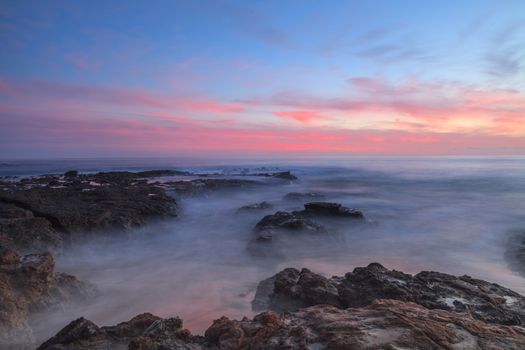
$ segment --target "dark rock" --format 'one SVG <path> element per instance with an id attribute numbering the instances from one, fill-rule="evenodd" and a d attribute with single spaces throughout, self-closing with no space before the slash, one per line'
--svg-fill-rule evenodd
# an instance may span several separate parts
<path id="1" fill-rule="evenodd" d="M 274 214 L 263 217 L 255 226 L 255 230 L 260 232 L 263 231 L 270 231 L 282 229 L 288 230 L 299 231 L 311 231 L 318 232 L 322 227 L 318 224 L 306 218 L 301 217 L 289 212 L 278 211 Z"/>
<path id="2" fill-rule="evenodd" d="M 304 204 L 305 210 L 301 212 L 307 215 L 318 216 L 345 217 L 346 218 L 362 219 L 365 218 L 361 211 L 345 207 L 338 203 L 324 202 L 311 202 Z"/>
<path id="3" fill-rule="evenodd" d="M 54 272 L 54 261 L 51 253 L 33 254 L 20 256 L 14 251 L 8 248 L 0 248 L 0 302 L 0 347 L 9 346 L 24 348 L 30 346 L 34 340 L 31 325 L 31 318 L 34 313 L 46 310 L 64 310 L 71 302 L 88 300 L 94 298 L 97 294 L 95 287 L 87 283 L 80 281 L 73 276 Z"/>
<path id="4" fill-rule="evenodd" d="M 282 171 L 284 172 L 280 172 L 271 174 L 272 177 L 282 179 L 291 180 L 293 180 L 291 181 L 299 179 L 289 171 Z"/>
<path id="5" fill-rule="evenodd" d="M 515 271 L 525 276 L 525 231 L 515 230 L 517 231 L 509 232 L 509 234 L 506 243 L 506 248 L 504 256 L 507 261 L 510 268 Z"/>
<path id="6" fill-rule="evenodd" d="M 238 209 L 239 210 L 236 211 L 241 212 L 258 211 L 267 209 L 271 209 L 274 207 L 271 203 L 264 201 L 263 202 L 255 203 L 254 204 L 246 205 Z"/>
<path id="7" fill-rule="evenodd" d="M 189 196 L 200 195 L 208 193 L 211 191 L 228 190 L 230 189 L 247 188 L 263 184 L 260 182 L 251 180 L 235 179 L 210 179 L 204 179 L 186 180 L 166 182 L 163 185 L 170 189 L 174 190 L 181 195 Z"/>
<path id="8" fill-rule="evenodd" d="M 70 350 L 83 350 L 94 349 L 98 350 L 123 349 L 147 350 L 156 349 L 200 349 L 201 337 L 191 335 L 189 331 L 182 328 L 182 320 L 175 318 L 163 319 L 148 313 L 136 316 L 128 322 L 121 323 L 115 326 L 99 327 L 83 317 L 72 322 L 40 346 L 38 350 L 66 348 Z"/>
<path id="9" fill-rule="evenodd" d="M 521 325 L 525 323 L 525 298 L 517 293 L 498 285 L 466 276 L 458 277 L 437 272 L 424 271 L 414 276 L 393 270 L 388 270 L 376 262 L 366 267 L 355 268 L 353 272 L 346 274 L 344 278 L 338 277 L 326 278 L 303 269 L 300 273 L 293 269 L 287 269 L 261 284 L 254 303 L 259 309 L 266 304 L 269 309 L 280 311 L 318 304 L 329 304 L 342 307 L 361 307 L 369 305 L 377 299 L 391 299 L 414 302 L 428 309 L 440 309 L 468 313 L 473 317 L 485 322 L 509 325 Z M 268 294 L 271 289 L 270 284 L 273 280 L 274 285 L 272 293 Z M 338 293 L 333 293 L 335 287 Z"/>
<path id="10" fill-rule="evenodd" d="M 0 239 L 5 243 L 24 250 L 28 248 L 46 248 L 57 250 L 81 233 L 94 232 L 106 232 L 110 229 L 123 230 L 142 225 L 152 218 L 176 215 L 177 207 L 176 200 L 167 195 L 164 189 L 145 180 L 139 180 L 137 173 L 120 172 L 78 175 L 74 177 L 67 177 L 62 180 L 55 176 L 44 176 L 17 182 L 0 182 Z M 58 180 L 60 186 L 48 186 Z"/>
<path id="11" fill-rule="evenodd" d="M 76 170 L 68 170 L 70 171 L 66 171 L 64 174 L 65 177 L 74 177 L 78 176 L 79 172 Z"/>
<path id="12" fill-rule="evenodd" d="M 172 176 L 176 176 L 191 175 L 191 173 L 185 171 L 169 170 L 147 170 L 149 171 L 144 171 L 138 172 L 136 173 L 138 177 L 153 177 Z"/>
<path id="13" fill-rule="evenodd" d="M 319 193 L 311 192 L 304 193 L 298 192 L 290 192 L 283 197 L 283 199 L 291 201 L 307 201 L 318 200 L 322 200 L 326 197 L 325 196 Z"/>

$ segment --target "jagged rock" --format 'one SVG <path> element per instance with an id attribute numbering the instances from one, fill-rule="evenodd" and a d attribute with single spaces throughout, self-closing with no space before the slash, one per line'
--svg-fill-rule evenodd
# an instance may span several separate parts
<path id="1" fill-rule="evenodd" d="M 378 299 L 393 299 L 414 302 L 430 309 L 441 309 L 471 314 L 475 318 L 486 322 L 510 325 L 520 325 L 525 323 L 525 298 L 516 292 L 495 284 L 465 276 L 458 277 L 438 272 L 424 271 L 414 276 L 393 270 L 389 270 L 376 262 L 364 267 L 358 267 L 343 277 L 334 277 L 327 279 L 319 275 L 314 278 L 311 271 L 304 269 L 300 271 L 293 269 L 286 269 L 263 283 L 257 293 L 253 305 L 259 309 L 264 308 L 279 310 L 293 310 L 301 307 L 319 304 L 329 304 L 342 307 L 360 307 L 368 305 Z M 307 280 L 314 280 L 315 289 L 304 283 L 306 275 Z M 273 280 L 273 292 L 270 286 Z M 337 293 L 333 292 L 335 286 Z"/>
<path id="2" fill-rule="evenodd" d="M 263 218 L 255 225 L 254 230 L 257 235 L 256 240 L 260 241 L 265 240 L 265 241 L 272 240 L 278 235 L 284 232 L 293 233 L 303 233 L 307 232 L 312 233 L 319 233 L 324 231 L 323 226 L 309 219 L 293 213 L 279 211 L 274 214 L 268 215 Z"/>
<path id="3" fill-rule="evenodd" d="M 129 321 L 121 323 L 115 326 L 99 327 L 92 322 L 84 318 L 80 318 L 72 322 L 51 338 L 38 347 L 38 350 L 54 349 L 85 350 L 92 349 L 101 350 L 120 349 L 140 350 L 163 349 L 202 349 L 198 344 L 202 342 L 201 337 L 191 335 L 189 331 L 183 328 L 182 320 L 178 318 L 163 319 L 148 313 L 136 316 Z"/>
<path id="4" fill-rule="evenodd" d="M 0 307 L 0 347 L 23 348 L 30 346 L 34 340 L 31 328 L 31 315 L 39 311 L 63 309 L 71 302 L 75 300 L 88 300 L 96 296 L 97 292 L 94 286 L 80 281 L 73 276 L 54 272 L 54 261 L 51 253 L 32 254 L 21 256 L 11 249 L 0 246 Z"/>
<path id="5" fill-rule="evenodd" d="M 270 311 L 259 314 L 251 320 L 244 318 L 239 321 L 223 317 L 218 319 L 206 330 L 204 338 L 192 335 L 182 329 L 182 325 L 175 321 L 169 331 L 152 334 L 147 330 L 174 319 L 152 321 L 151 325 L 145 330 L 141 327 L 131 334 L 110 333 L 111 329 L 117 327 L 98 327 L 91 322 L 82 318 L 74 321 L 49 340 L 40 346 L 38 350 L 64 349 L 73 350 L 97 350 L 116 349 L 149 350 L 153 349 L 234 350 L 241 349 L 266 350 L 289 349 L 417 349 L 425 350 L 444 349 L 522 349 L 525 342 L 525 328 L 487 323 L 473 318 L 468 314 L 436 309 L 432 310 L 411 302 L 378 299 L 366 307 L 343 309 L 328 305 L 318 305 L 301 309 L 295 312 L 280 314 Z"/>
<path id="6" fill-rule="evenodd" d="M 137 176 L 142 177 L 153 177 L 170 176 L 174 176 L 191 175 L 191 173 L 186 171 L 170 170 L 150 170 L 146 171 L 136 172 Z"/>
<path id="7" fill-rule="evenodd" d="M 236 211 L 240 212 L 259 211 L 261 210 L 270 209 L 274 208 L 273 204 L 272 204 L 268 202 L 264 201 L 263 202 L 255 203 L 241 207 Z"/>
<path id="8" fill-rule="evenodd" d="M 311 202 L 304 205 L 305 209 L 301 213 L 306 215 L 317 216 L 343 217 L 348 218 L 361 219 L 365 218 L 362 212 L 355 209 L 345 207 L 338 203 L 324 202 Z"/>
<path id="9" fill-rule="evenodd" d="M 414 303 L 394 300 L 384 300 L 378 299 L 366 307 L 341 309 L 330 305 L 318 305 L 302 309 L 295 312 L 278 315 L 270 311 L 258 315 L 251 321 L 247 319 L 236 321 L 224 317 L 214 322 L 206 333 L 206 339 L 210 344 L 222 349 L 392 349 L 510 349 L 522 349 L 525 342 L 525 329 L 488 323 L 473 318 L 467 314 L 441 310 L 431 310 Z"/>
<path id="10" fill-rule="evenodd" d="M 302 192 L 290 192 L 283 197 L 283 199 L 291 201 L 303 201 L 322 200 L 326 198 L 323 194 L 312 192 L 300 193 Z"/>

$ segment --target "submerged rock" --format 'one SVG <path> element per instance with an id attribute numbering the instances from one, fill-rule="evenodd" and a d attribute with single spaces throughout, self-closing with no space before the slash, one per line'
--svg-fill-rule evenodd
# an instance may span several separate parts
<path id="1" fill-rule="evenodd" d="M 90 284 L 79 281 L 76 277 L 63 273 L 54 273 L 54 259 L 50 253 L 32 254 L 21 256 L 9 248 L 0 247 L 0 307 L 0 348 L 26 348 L 32 346 L 34 341 L 31 325 L 31 316 L 36 313 L 49 310 L 64 310 L 72 301 L 84 301 L 94 298 L 97 294 L 96 288 Z"/>
<path id="2" fill-rule="evenodd" d="M 322 194 L 314 192 L 308 192 L 304 193 L 298 192 L 290 192 L 283 197 L 283 199 L 291 201 L 303 201 L 322 200 L 326 197 Z"/>
<path id="3" fill-rule="evenodd" d="M 274 214 L 268 215 L 264 217 L 255 225 L 254 230 L 257 236 L 256 241 L 260 242 L 265 241 L 265 242 L 273 240 L 279 235 L 285 233 L 320 233 L 324 231 L 323 226 L 309 219 L 293 213 L 279 211 Z"/>
<path id="4" fill-rule="evenodd" d="M 253 305 L 257 310 L 270 309 L 280 311 L 321 304 L 330 304 L 341 308 L 366 306 L 378 299 L 391 299 L 413 302 L 430 309 L 440 309 L 466 313 L 477 319 L 487 322 L 509 325 L 525 325 L 525 298 L 516 292 L 495 284 L 465 276 L 456 277 L 452 275 L 430 271 L 424 271 L 414 276 L 393 270 L 389 270 L 376 262 L 364 267 L 359 267 L 348 273 L 344 277 L 333 277 L 329 279 L 305 269 L 300 271 L 293 269 L 286 269 L 260 284 Z"/>
<path id="5" fill-rule="evenodd" d="M 263 202 L 255 203 L 243 206 L 238 209 L 237 212 L 242 212 L 259 211 L 269 209 L 273 209 L 274 205 L 268 202 L 264 201 Z"/>
<path id="6" fill-rule="evenodd" d="M 345 207 L 338 203 L 326 202 L 311 202 L 304 205 L 305 209 L 300 213 L 313 216 L 321 216 L 340 217 L 360 219 L 365 218 L 362 212 L 355 209 Z"/>
<path id="7" fill-rule="evenodd" d="M 168 188 L 174 190 L 179 194 L 189 196 L 205 194 L 211 191 L 223 190 L 239 188 L 246 188 L 264 184 L 261 182 L 252 180 L 238 179 L 199 179 L 165 182 L 163 185 Z"/>
<path id="8" fill-rule="evenodd" d="M 525 276 L 525 231 L 515 231 L 509 233 L 509 236 L 506 242 L 505 258 L 507 261 L 511 269 Z"/>

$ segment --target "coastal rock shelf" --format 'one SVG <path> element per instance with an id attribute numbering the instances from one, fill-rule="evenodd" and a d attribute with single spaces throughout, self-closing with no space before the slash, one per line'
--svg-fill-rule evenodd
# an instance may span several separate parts
<path id="1" fill-rule="evenodd" d="M 183 328 L 182 320 L 178 318 L 163 319 L 149 314 L 141 314 L 130 320 L 111 327 L 100 327 L 83 318 L 75 320 L 40 346 L 38 350 L 65 349 L 73 350 L 126 348 L 134 349 L 353 349 L 522 349 L 525 342 L 525 330 L 522 326 L 525 297 L 498 285 L 464 276 L 457 277 L 436 272 L 423 272 L 414 276 L 386 269 L 381 264 L 373 263 L 366 267 L 358 268 L 342 277 L 325 278 L 308 270 L 286 269 L 260 284 L 253 304 L 273 309 L 286 307 L 291 311 L 280 314 L 274 311 L 266 311 L 250 319 L 234 320 L 224 317 L 215 320 L 202 336 L 195 336 Z M 454 302 L 461 300 L 463 308 Z"/>
<path id="2" fill-rule="evenodd" d="M 152 172 L 138 173 L 116 172 L 78 175 L 74 172 L 70 172 L 65 176 L 50 175 L 13 181 L 4 181 L 0 183 L 0 236 L 2 244 L 12 246 L 23 251 L 34 249 L 47 249 L 59 252 L 63 246 L 79 236 L 84 236 L 90 232 L 101 232 L 105 230 L 123 230 L 143 225 L 149 220 L 157 217 L 176 216 L 178 207 L 174 198 L 166 194 L 165 189 L 149 182 L 142 176 L 156 174 Z"/>
<path id="3" fill-rule="evenodd" d="M 40 312 L 67 308 L 70 303 L 77 301 L 88 301 L 97 295 L 96 287 L 88 283 L 80 281 L 72 275 L 54 272 L 54 259 L 50 253 L 32 254 L 21 256 L 10 248 L 0 247 L 0 348 L 24 349 L 30 347 L 34 340 L 31 324 L 32 316 Z"/>

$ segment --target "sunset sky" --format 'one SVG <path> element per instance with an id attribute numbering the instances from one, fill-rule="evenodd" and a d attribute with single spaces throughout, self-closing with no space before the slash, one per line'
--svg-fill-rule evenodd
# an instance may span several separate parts
<path id="1" fill-rule="evenodd" d="M 0 158 L 42 157 L 191 156 L 244 156 L 457 155 L 525 155 L 525 0 L 472 1 L 377 1 L 52 1 L 0 0 Z"/>

